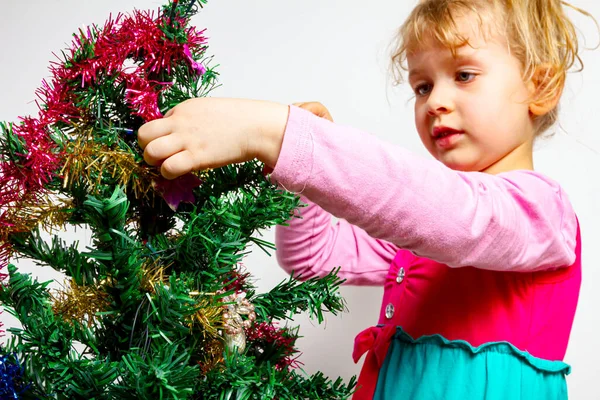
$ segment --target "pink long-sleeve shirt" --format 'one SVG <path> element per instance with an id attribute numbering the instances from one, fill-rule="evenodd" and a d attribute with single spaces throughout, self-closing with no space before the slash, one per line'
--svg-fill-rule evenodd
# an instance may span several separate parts
<path id="1" fill-rule="evenodd" d="M 425 159 L 359 130 L 335 124 L 292 105 L 280 155 L 270 179 L 289 191 L 301 194 L 308 206 L 299 210 L 302 218 L 292 218 L 287 225 L 276 228 L 277 259 L 284 269 L 307 277 L 324 275 L 340 265 L 340 276 L 355 285 L 383 285 L 385 289 L 379 323 L 400 326 L 413 337 L 438 333 L 451 340 L 463 339 L 475 346 L 492 341 L 507 341 L 537 357 L 552 360 L 563 360 L 576 308 L 581 278 L 577 218 L 567 196 L 558 183 L 535 171 L 516 170 L 495 175 L 451 170 L 438 161 Z M 331 215 L 341 219 L 332 225 Z"/>

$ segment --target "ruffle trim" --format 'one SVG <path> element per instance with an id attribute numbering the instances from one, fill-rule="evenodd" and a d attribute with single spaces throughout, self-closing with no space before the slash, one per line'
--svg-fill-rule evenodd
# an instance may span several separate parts
<path id="1" fill-rule="evenodd" d="M 526 351 L 520 350 L 508 342 L 489 342 L 476 347 L 463 340 L 449 340 L 438 334 L 422 336 L 417 339 L 413 338 L 400 327 L 398 326 L 393 338 L 394 339 L 413 344 L 434 345 L 445 347 L 462 349 L 473 355 L 488 352 L 494 352 L 501 353 L 513 356 L 530 365 L 540 371 L 551 373 L 559 373 L 567 375 L 571 373 L 571 366 L 561 361 L 553 361 L 535 357 Z"/>

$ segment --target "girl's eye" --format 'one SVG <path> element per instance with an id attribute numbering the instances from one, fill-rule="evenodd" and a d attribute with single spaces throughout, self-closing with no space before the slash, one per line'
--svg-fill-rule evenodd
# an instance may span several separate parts
<path id="1" fill-rule="evenodd" d="M 456 79 L 460 82 L 468 82 L 474 79 L 476 75 L 474 73 L 463 71 L 462 71 L 457 74 Z"/>
<path id="2" fill-rule="evenodd" d="M 415 87 L 414 91 L 417 96 L 424 96 L 430 93 L 432 86 L 431 84 L 420 84 Z"/>

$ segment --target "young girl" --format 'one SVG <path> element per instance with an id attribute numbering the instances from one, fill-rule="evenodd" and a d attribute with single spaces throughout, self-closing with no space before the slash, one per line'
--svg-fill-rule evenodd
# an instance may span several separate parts
<path id="1" fill-rule="evenodd" d="M 355 399 L 503 399 L 567 399 L 565 376 L 571 368 L 563 362 L 577 303 L 581 279 L 579 224 L 570 202 L 558 183 L 533 170 L 532 151 L 533 141 L 554 123 L 566 73 L 578 58 L 577 36 L 560 0 L 421 0 L 400 30 L 394 65 L 408 70 L 408 80 L 415 93 L 415 124 L 422 142 L 436 160 L 426 160 L 361 131 L 331 123 L 326 109 L 317 103 L 288 106 L 269 102 L 231 99 L 194 99 L 176 106 L 165 117 L 142 126 L 138 137 L 148 163 L 161 166 L 162 175 L 171 179 L 188 172 L 257 158 L 273 169 L 269 178 L 291 192 L 301 193 L 308 207 L 301 209 L 302 219 L 290 219 L 290 226 L 276 228 L 277 258 L 283 267 L 308 277 L 325 274 L 339 265 L 348 284 L 385 286 L 379 324 L 360 333 L 355 342 L 354 361 L 367 353 Z M 332 227 L 331 214 L 342 219 Z"/>

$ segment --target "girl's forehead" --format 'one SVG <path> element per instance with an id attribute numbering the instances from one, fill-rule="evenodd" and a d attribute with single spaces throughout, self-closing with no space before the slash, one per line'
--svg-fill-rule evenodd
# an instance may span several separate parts
<path id="1" fill-rule="evenodd" d="M 506 35 L 502 33 L 498 21 L 491 18 L 485 18 L 472 12 L 466 12 L 453 16 L 451 23 L 445 24 L 438 24 L 423 22 L 419 24 L 415 23 L 410 29 L 406 30 L 404 39 L 407 56 L 412 52 L 415 52 L 430 48 L 444 48 L 454 52 L 458 49 L 467 46 L 475 48 L 480 47 L 488 41 L 500 41 L 504 42 Z"/>
<path id="2" fill-rule="evenodd" d="M 454 57 L 472 55 L 480 50 L 493 48 L 508 51 L 508 43 L 505 37 L 498 33 L 486 32 L 479 29 L 463 26 L 463 28 L 452 35 L 444 38 L 441 38 L 433 33 L 429 33 L 418 41 L 409 42 L 407 48 L 406 56 L 408 61 L 409 59 L 433 53 L 448 53 Z"/>

